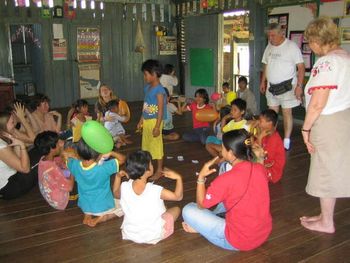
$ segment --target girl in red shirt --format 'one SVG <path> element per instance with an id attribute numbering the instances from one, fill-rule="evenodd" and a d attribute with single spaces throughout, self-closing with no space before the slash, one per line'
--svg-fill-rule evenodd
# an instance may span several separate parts
<path id="1" fill-rule="evenodd" d="M 244 129 L 227 132 L 223 136 L 222 157 L 232 165 L 232 170 L 217 176 L 207 189 L 205 185 L 206 177 L 217 170 L 210 167 L 215 163 L 217 157 L 207 162 L 203 167 L 198 176 L 196 196 L 196 203 L 189 203 L 183 209 L 183 227 L 186 232 L 194 233 L 198 232 L 215 245 L 228 250 L 240 250 L 245 251 L 255 249 L 266 241 L 270 234 L 272 227 L 272 219 L 270 213 L 270 203 L 268 181 L 264 166 L 258 163 L 251 162 L 252 156 L 251 144 L 249 135 Z M 218 216 L 221 212 L 226 212 L 225 219 Z M 220 205 L 213 211 L 207 209 L 218 204 Z"/>

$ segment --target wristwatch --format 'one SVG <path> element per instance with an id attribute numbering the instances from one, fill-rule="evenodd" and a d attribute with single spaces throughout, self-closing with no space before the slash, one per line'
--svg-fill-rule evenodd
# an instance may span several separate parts
<path id="1" fill-rule="evenodd" d="M 303 88 L 303 84 L 298 83 L 296 86 L 296 87 L 300 87 L 302 89 Z"/>

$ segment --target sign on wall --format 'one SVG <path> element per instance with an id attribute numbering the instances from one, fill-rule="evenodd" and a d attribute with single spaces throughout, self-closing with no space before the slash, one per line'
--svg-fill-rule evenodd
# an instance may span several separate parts
<path id="1" fill-rule="evenodd" d="M 100 65 L 98 64 L 79 64 L 79 73 L 80 93 L 80 97 L 81 99 L 88 98 L 94 98 L 98 97 L 98 89 L 100 85 Z"/>
<path id="2" fill-rule="evenodd" d="M 159 55 L 176 55 L 177 53 L 177 42 L 176 37 L 172 36 L 161 36 L 163 37 L 159 37 Z"/>
<path id="3" fill-rule="evenodd" d="M 99 62 L 100 60 L 100 32 L 99 28 L 79 27 L 81 28 L 77 28 L 77 56 L 78 62 Z"/>
<path id="4" fill-rule="evenodd" d="M 61 38 L 59 39 L 53 39 L 53 60 L 66 60 L 67 58 L 67 43 L 66 39 Z"/>

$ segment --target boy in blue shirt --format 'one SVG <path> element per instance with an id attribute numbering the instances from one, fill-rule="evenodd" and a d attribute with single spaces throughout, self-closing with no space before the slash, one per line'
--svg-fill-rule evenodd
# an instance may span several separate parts
<path id="1" fill-rule="evenodd" d="M 114 152 L 107 153 L 102 155 L 94 150 L 85 143 L 81 138 L 77 144 L 77 152 L 81 160 L 68 157 L 68 161 L 67 165 L 71 173 L 73 174 L 78 185 L 78 192 L 79 194 L 78 205 L 84 213 L 84 218 L 83 223 L 93 228 L 97 224 L 106 221 L 115 217 L 124 215 L 121 209 L 118 205 L 119 200 L 115 200 L 111 190 L 110 179 L 111 176 L 119 171 L 119 166 L 125 162 L 125 157 L 121 154 Z M 103 162 L 99 162 L 100 159 L 107 160 Z"/>

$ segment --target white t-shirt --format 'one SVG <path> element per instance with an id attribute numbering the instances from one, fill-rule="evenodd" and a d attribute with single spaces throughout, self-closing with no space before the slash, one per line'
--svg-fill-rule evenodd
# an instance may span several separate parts
<path id="1" fill-rule="evenodd" d="M 173 86 L 179 85 L 178 84 L 178 80 L 176 76 L 166 74 L 162 74 L 160 80 L 161 85 L 164 87 L 168 89 L 170 95 L 174 94 L 173 93 Z"/>
<path id="2" fill-rule="evenodd" d="M 127 118 L 124 116 L 120 116 L 119 114 L 109 111 L 108 111 L 105 113 L 105 117 L 111 117 L 114 119 L 110 121 L 105 121 L 104 125 L 107 130 L 111 133 L 112 137 L 123 134 L 125 134 L 125 130 L 120 122 L 125 120 Z"/>
<path id="3" fill-rule="evenodd" d="M 293 78 L 292 84 L 296 84 L 297 80 L 296 75 L 296 64 L 304 63 L 302 55 L 300 50 L 296 44 L 288 39 L 284 39 L 286 40 L 278 46 L 275 46 L 269 43 L 266 48 L 263 55 L 262 63 L 266 64 L 266 76 L 268 83 L 276 84 Z"/>
<path id="4" fill-rule="evenodd" d="M 305 88 L 306 108 L 309 105 L 313 91 L 317 89 L 330 89 L 330 91 L 326 106 L 321 113 L 323 115 L 328 115 L 350 108 L 350 84 L 349 80 L 350 72 L 350 55 L 347 51 L 340 49 L 331 52 L 325 56 L 319 58 L 313 67 L 310 76 L 310 78 Z"/>
<path id="5" fill-rule="evenodd" d="M 247 105 L 247 114 L 252 115 L 256 115 L 258 114 L 257 105 L 254 93 L 249 89 L 247 88 L 243 91 L 238 90 L 237 93 L 238 98 L 240 98 L 246 101 Z"/>
<path id="6" fill-rule="evenodd" d="M 1 189 L 8 183 L 8 179 L 13 175 L 17 173 L 18 172 L 14 169 L 8 166 L 7 164 L 0 160 L 0 189 Z M 8 145 L 4 140 L 0 139 L 0 150 L 6 148 Z"/>
<path id="7" fill-rule="evenodd" d="M 131 240 L 137 243 L 142 243 L 155 244 L 163 239 L 163 227 L 165 223 L 161 216 L 166 210 L 164 205 L 164 201 L 160 198 L 163 187 L 151 183 L 147 183 L 142 195 L 137 195 L 134 191 L 132 187 L 133 180 L 130 180 L 121 184 L 121 196 L 120 203 L 125 216 L 121 227 L 122 231 L 122 239 Z"/>

